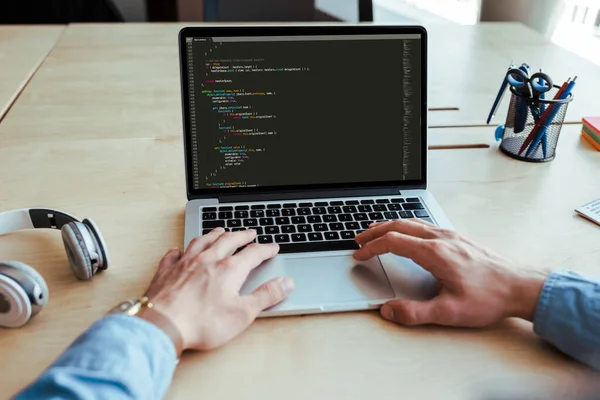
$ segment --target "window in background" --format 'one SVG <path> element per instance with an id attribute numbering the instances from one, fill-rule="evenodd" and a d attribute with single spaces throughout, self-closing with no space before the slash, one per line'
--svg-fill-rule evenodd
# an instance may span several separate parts
<path id="1" fill-rule="evenodd" d="M 456 23 L 466 25 L 476 24 L 478 20 L 479 0 L 373 0 L 374 8 L 374 18 L 376 22 L 384 20 L 392 20 L 394 15 L 410 18 L 417 22 L 422 24 L 431 23 Z"/>
<path id="2" fill-rule="evenodd" d="M 600 0 L 565 0 L 561 15 L 552 35 L 552 41 L 558 45 L 581 56 L 591 61 L 600 66 Z"/>

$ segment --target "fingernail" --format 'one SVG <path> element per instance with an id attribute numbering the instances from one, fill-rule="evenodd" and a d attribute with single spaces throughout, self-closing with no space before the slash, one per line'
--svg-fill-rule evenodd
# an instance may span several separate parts
<path id="1" fill-rule="evenodd" d="M 292 279 L 285 277 L 281 279 L 281 284 L 283 289 L 286 294 L 288 294 L 292 292 L 294 288 L 294 284 L 292 280 Z"/>
<path id="2" fill-rule="evenodd" d="M 383 305 L 380 310 L 382 317 L 388 320 L 393 321 L 394 319 L 394 312 L 392 308 L 388 305 Z"/>

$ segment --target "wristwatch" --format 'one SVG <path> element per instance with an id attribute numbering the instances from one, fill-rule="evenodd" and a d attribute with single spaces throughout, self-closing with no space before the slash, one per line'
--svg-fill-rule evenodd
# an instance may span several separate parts
<path id="1" fill-rule="evenodd" d="M 144 319 L 152 323 L 164 331 L 174 344 L 178 360 L 183 350 L 183 342 L 181 334 L 172 321 L 163 314 L 154 308 L 153 304 L 146 296 L 132 299 L 123 302 L 114 307 L 109 313 L 120 313 L 132 316 L 136 316 Z"/>

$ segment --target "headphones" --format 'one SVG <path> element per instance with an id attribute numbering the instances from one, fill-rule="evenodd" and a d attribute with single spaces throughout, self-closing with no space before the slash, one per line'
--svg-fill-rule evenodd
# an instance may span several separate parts
<path id="1" fill-rule="evenodd" d="M 60 230 L 71 269 L 75 276 L 81 280 L 90 280 L 100 270 L 107 270 L 109 263 L 109 257 L 103 237 L 95 223 L 88 219 L 79 220 L 73 216 L 57 210 L 32 208 L 9 211 L 0 213 L 0 235 L 23 229 L 47 228 Z M 49 297 L 48 287 L 41 275 L 33 268 L 23 263 L 16 261 L 0 261 L 0 327 L 16 328 L 25 325 L 29 319 L 39 313 L 43 307 L 47 304 Z"/>

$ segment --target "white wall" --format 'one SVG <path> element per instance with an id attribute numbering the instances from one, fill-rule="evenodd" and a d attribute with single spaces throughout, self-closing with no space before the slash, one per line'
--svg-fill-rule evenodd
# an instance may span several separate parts
<path id="1" fill-rule="evenodd" d="M 145 0 L 112 0 L 119 9 L 123 16 L 126 22 L 143 22 L 147 20 L 146 5 Z"/>

